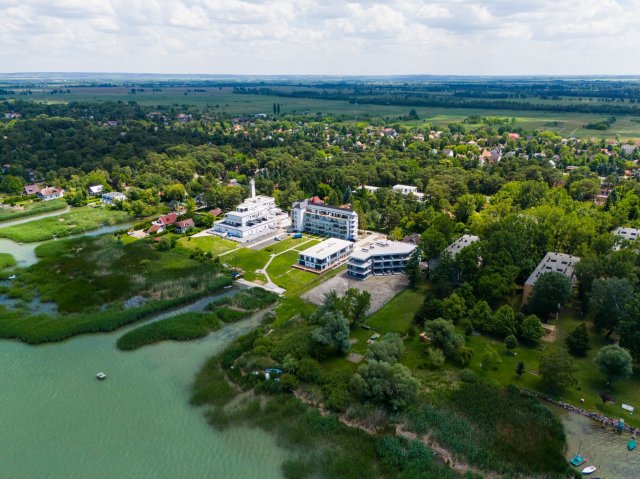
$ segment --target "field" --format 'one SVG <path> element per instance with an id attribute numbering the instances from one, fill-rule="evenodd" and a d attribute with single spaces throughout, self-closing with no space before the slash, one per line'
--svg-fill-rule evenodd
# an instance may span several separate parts
<path id="1" fill-rule="evenodd" d="M 280 103 L 282 114 L 303 114 L 312 119 L 319 114 L 355 120 L 370 118 L 383 118 L 389 121 L 397 121 L 408 114 L 412 106 L 353 104 L 343 100 L 330 100 L 306 98 L 293 98 L 263 95 L 234 95 L 231 87 L 215 87 L 203 88 L 206 92 L 187 92 L 187 87 L 164 88 L 161 92 L 146 91 L 132 95 L 127 87 L 100 88 L 80 87 L 72 89 L 72 94 L 56 95 L 34 93 L 29 99 L 53 102 L 86 101 L 134 101 L 147 106 L 171 106 L 186 105 L 199 108 L 207 108 L 234 116 L 238 115 L 271 114 L 273 103 Z M 442 129 L 452 122 L 464 121 L 468 116 L 479 115 L 494 117 L 515 118 L 514 127 L 521 127 L 526 130 L 549 130 L 566 137 L 613 138 L 618 134 L 624 139 L 640 138 L 640 117 L 620 115 L 611 129 L 604 131 L 583 129 L 583 125 L 607 119 L 608 114 L 562 113 L 538 111 L 486 110 L 470 108 L 436 108 L 415 106 L 420 121 L 401 121 L 406 124 L 411 125 L 426 123 Z M 555 101 L 537 99 L 535 103 L 550 103 Z M 590 103 L 587 98 L 580 101 Z M 554 102 L 567 102 L 561 99 Z"/>
<path id="2" fill-rule="evenodd" d="M 67 207 L 67 202 L 63 199 L 51 200 L 53 201 L 32 203 L 24 206 L 5 208 L 0 208 L 0 222 L 18 219 L 54 211 L 61 210 Z"/>
<path id="3" fill-rule="evenodd" d="M 223 239 L 216 236 L 201 236 L 199 237 L 193 237 L 181 238 L 178 242 L 177 248 L 186 250 L 190 252 L 200 249 L 206 252 L 211 252 L 215 256 L 228 252 L 238 247 L 238 244 L 232 241 Z"/>
<path id="4" fill-rule="evenodd" d="M 96 229 L 104 225 L 115 225 L 124 222 L 132 218 L 126 212 L 109 210 L 102 208 L 80 208 L 59 216 L 43 218 L 18 225 L 0 228 L 0 237 L 7 238 L 20 243 L 26 243 L 44 241 L 54 238 L 59 238 L 79 234 Z"/>
<path id="5" fill-rule="evenodd" d="M 0 269 L 3 269 L 15 266 L 17 264 L 15 258 L 9 253 L 0 253 Z"/>

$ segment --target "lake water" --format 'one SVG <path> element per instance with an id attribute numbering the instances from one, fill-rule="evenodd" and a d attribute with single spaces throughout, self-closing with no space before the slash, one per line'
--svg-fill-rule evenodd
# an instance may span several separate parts
<path id="1" fill-rule="evenodd" d="M 21 479 L 64 479 L 163 478 L 268 479 L 281 477 L 280 466 L 286 455 L 268 434 L 256 429 L 233 429 L 223 432 L 215 431 L 206 423 L 202 411 L 189 405 L 189 389 L 197 370 L 208 357 L 221 350 L 234 338 L 258 325 L 257 317 L 229 325 L 203 339 L 186 343 L 165 342 L 130 352 L 120 352 L 114 345 L 124 330 L 104 335 L 80 336 L 64 342 L 34 347 L 15 342 L 0 340 L 0 478 Z M 101 382 L 94 377 L 98 371 L 105 371 L 107 379 Z"/>
<path id="2" fill-rule="evenodd" d="M 34 251 L 38 246 L 46 241 L 20 244 L 5 238 L 0 238 L 0 252 L 12 254 L 16 260 L 19 267 L 27 267 L 37 262 L 37 257 Z M 97 236 L 110 233 L 128 228 L 135 223 L 120 223 L 120 224 L 108 226 L 103 226 L 97 229 L 80 234 L 59 238 L 62 240 L 86 236 Z M 8 226 L 8 222 L 0 224 L 0 227 Z M 55 239 L 47 241 L 57 241 Z M 52 214 L 47 216 L 56 216 Z"/>
<path id="3" fill-rule="evenodd" d="M 609 429 L 603 430 L 600 424 L 585 417 L 554 407 L 554 411 L 558 413 L 562 420 L 567 438 L 568 449 L 566 458 L 570 459 L 580 448 L 580 454 L 586 459 L 586 463 L 578 469 L 593 465 L 598 469 L 593 475 L 608 479 L 636 479 L 640 477 L 640 450 L 627 451 L 627 443 L 631 436 L 630 433 L 618 434 Z"/>

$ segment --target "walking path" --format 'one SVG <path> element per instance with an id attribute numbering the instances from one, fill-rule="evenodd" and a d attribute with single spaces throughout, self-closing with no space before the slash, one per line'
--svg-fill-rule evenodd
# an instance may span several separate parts
<path id="1" fill-rule="evenodd" d="M 280 287 L 275 284 L 271 279 L 267 271 L 268 268 L 272 262 L 276 257 L 293 250 L 297 250 L 297 248 L 315 240 L 311 238 L 306 241 L 302 243 L 299 243 L 287 249 L 275 254 L 271 254 L 271 256 L 263 268 L 256 270 L 256 273 L 264 275 L 267 280 L 265 284 L 260 287 L 264 287 L 263 288 L 281 295 L 285 293 L 286 289 Z"/>

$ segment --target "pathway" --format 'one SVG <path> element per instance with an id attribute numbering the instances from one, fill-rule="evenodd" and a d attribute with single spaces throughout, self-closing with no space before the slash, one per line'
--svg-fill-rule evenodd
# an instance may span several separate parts
<path id="1" fill-rule="evenodd" d="M 273 292 L 280 295 L 284 294 L 286 291 L 286 289 L 280 287 L 273 282 L 267 271 L 268 268 L 272 262 L 276 257 L 293 250 L 298 250 L 296 249 L 315 240 L 313 238 L 309 238 L 308 240 L 297 244 L 289 248 L 278 253 L 272 254 L 267 262 L 263 268 L 255 271 L 256 273 L 264 275 L 266 279 L 266 283 L 260 286 L 265 289 Z"/>

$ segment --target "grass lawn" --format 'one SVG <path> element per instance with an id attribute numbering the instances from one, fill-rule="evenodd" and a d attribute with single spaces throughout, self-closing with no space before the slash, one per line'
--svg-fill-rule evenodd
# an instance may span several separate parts
<path id="1" fill-rule="evenodd" d="M 217 256 L 228 251 L 230 251 L 238 247 L 238 243 L 215 236 L 202 236 L 200 237 L 190 237 L 182 238 L 178 241 L 177 248 L 186 250 L 190 253 L 198 248 L 206 252 L 211 252 L 213 256 Z"/>
<path id="2" fill-rule="evenodd" d="M 64 199 L 57 199 L 46 202 L 37 202 L 25 205 L 24 207 L 6 208 L 0 208 L 0 222 L 12 220 L 64 209 L 68 205 Z"/>
<path id="3" fill-rule="evenodd" d="M 0 236 L 21 243 L 45 241 L 56 237 L 60 238 L 96 229 L 104 225 L 114 225 L 132 219 L 126 212 L 110 210 L 103 208 L 90 208 L 82 207 L 59 216 L 39 219 L 18 225 L 0 228 Z"/>
<path id="4" fill-rule="evenodd" d="M 298 249 L 300 251 L 308 248 L 318 243 L 322 240 L 312 239 L 308 236 L 305 236 L 302 238 L 295 239 L 291 236 L 287 238 L 271 245 L 263 249 L 268 253 L 277 254 L 287 250 L 287 249 L 294 248 Z"/>
<path id="5" fill-rule="evenodd" d="M 406 289 L 398 294 L 379 310 L 367 318 L 366 324 L 382 334 L 390 332 L 396 332 L 402 334 L 406 333 L 409 328 L 413 323 L 414 314 L 418 310 L 424 299 L 424 290 L 421 288 L 417 290 Z"/>
<path id="6" fill-rule="evenodd" d="M 241 268 L 244 272 L 244 278 L 249 281 L 257 279 L 264 281 L 266 280 L 263 275 L 255 272 L 256 270 L 261 269 L 265 266 L 270 257 L 270 254 L 259 250 L 257 251 L 246 248 L 242 248 L 237 251 L 226 255 L 221 258 L 222 261 L 230 267 L 236 267 Z"/>

